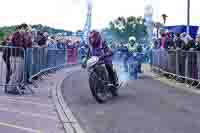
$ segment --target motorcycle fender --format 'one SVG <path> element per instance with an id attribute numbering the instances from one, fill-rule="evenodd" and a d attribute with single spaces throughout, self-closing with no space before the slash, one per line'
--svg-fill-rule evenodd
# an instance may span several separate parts
<path id="1" fill-rule="evenodd" d="M 95 67 L 101 67 L 105 70 L 106 74 L 106 77 L 110 76 L 108 74 L 108 72 L 106 68 L 105 64 L 101 64 L 101 65 Z M 95 68 L 94 67 L 94 69 L 95 69 Z"/>

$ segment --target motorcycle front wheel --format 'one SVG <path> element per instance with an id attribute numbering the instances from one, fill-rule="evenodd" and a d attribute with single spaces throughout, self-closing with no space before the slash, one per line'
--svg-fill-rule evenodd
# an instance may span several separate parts
<path id="1" fill-rule="evenodd" d="M 100 66 L 99 66 L 96 70 L 90 73 L 89 78 L 89 84 L 91 92 L 96 101 L 101 104 L 106 102 L 108 99 L 108 93 L 109 93 L 106 87 L 106 83 L 108 80 L 108 76 L 105 68 Z"/>

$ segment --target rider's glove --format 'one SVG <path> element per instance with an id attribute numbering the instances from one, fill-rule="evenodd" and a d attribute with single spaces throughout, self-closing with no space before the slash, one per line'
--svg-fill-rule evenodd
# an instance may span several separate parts
<path id="1" fill-rule="evenodd" d="M 103 60 L 105 57 L 105 55 L 102 56 L 101 57 L 100 55 L 99 60 Z"/>

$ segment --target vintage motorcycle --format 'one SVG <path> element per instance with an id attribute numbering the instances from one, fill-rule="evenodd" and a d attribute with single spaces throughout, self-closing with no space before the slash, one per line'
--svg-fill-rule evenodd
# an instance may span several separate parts
<path id="1" fill-rule="evenodd" d="M 119 86 L 115 86 L 109 79 L 109 76 L 107 71 L 105 65 L 104 61 L 100 60 L 99 57 L 95 56 L 93 56 L 88 59 L 86 64 L 86 68 L 88 72 L 89 78 L 89 85 L 91 92 L 93 96 L 99 104 L 100 103 L 104 103 L 111 97 L 118 96 L 118 90 Z M 115 75 L 114 75 L 118 83 L 118 77 L 116 72 L 115 70 Z"/>

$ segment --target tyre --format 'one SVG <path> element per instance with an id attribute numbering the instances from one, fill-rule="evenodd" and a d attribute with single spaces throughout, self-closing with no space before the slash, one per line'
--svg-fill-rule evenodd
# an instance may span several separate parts
<path id="1" fill-rule="evenodd" d="M 114 86 L 110 87 L 110 90 L 113 97 L 117 97 L 118 95 L 118 88 Z"/>
<path id="2" fill-rule="evenodd" d="M 101 66 L 97 66 L 99 67 L 95 68 L 95 72 L 94 70 L 89 76 L 89 86 L 92 94 L 96 101 L 101 104 L 101 103 L 105 103 L 107 101 L 108 97 L 108 93 L 109 93 L 106 86 L 106 81 L 108 81 L 108 77 L 107 72 L 105 68 L 106 67 Z"/>

